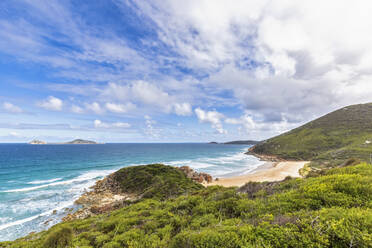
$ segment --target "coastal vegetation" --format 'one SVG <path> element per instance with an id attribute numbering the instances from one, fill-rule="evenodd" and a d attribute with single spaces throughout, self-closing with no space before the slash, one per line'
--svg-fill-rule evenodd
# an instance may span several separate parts
<path id="1" fill-rule="evenodd" d="M 369 162 L 372 154 L 372 103 L 348 106 L 335 111 L 288 132 L 262 142 L 251 148 L 251 152 L 255 154 L 270 155 L 289 160 L 304 160 L 329 164 L 336 164 L 349 158 L 356 158 Z"/>
<path id="2" fill-rule="evenodd" d="M 119 183 L 120 191 L 126 193 L 138 195 L 142 198 L 149 198 L 161 200 L 193 192 L 204 187 L 200 184 L 195 182 L 186 176 L 186 174 L 177 168 L 160 164 L 152 164 L 150 165 L 146 165 L 122 168 L 112 175 L 114 180 Z"/>
<path id="3" fill-rule="evenodd" d="M 215 186 L 205 188 L 197 186 L 189 179 L 167 166 L 157 165 L 127 168 L 118 173 L 123 191 L 124 190 L 146 195 L 138 201 L 115 211 L 94 216 L 86 219 L 70 221 L 58 224 L 46 231 L 35 233 L 11 242 L 0 242 L 0 247 L 112 247 L 320 247 L 372 247 L 372 165 L 364 163 L 354 164 L 337 167 L 339 168 L 327 169 L 309 175 L 304 178 L 288 178 L 280 182 L 249 183 L 240 188 L 233 187 L 227 188 Z M 159 188 L 160 195 L 151 189 Z M 170 191 L 164 187 L 172 187 Z"/>

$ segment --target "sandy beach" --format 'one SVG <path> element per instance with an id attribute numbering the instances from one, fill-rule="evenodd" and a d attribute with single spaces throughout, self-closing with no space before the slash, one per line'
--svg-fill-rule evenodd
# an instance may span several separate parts
<path id="1" fill-rule="evenodd" d="M 299 170 L 307 163 L 310 161 L 284 161 L 282 162 L 267 162 L 260 166 L 249 174 L 241 175 L 232 177 L 224 178 L 218 178 L 218 180 L 213 180 L 213 182 L 206 184 L 206 186 L 219 185 L 227 187 L 233 186 L 237 186 L 239 187 L 250 181 L 260 182 L 267 181 L 278 181 L 283 180 L 286 176 L 296 177 L 300 177 Z"/>

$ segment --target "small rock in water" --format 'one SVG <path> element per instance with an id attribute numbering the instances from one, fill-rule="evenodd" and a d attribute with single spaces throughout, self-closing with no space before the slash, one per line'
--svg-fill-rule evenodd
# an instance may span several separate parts
<path id="1" fill-rule="evenodd" d="M 45 224 L 43 225 L 48 225 L 52 220 L 53 219 L 49 219 L 43 223 Z"/>

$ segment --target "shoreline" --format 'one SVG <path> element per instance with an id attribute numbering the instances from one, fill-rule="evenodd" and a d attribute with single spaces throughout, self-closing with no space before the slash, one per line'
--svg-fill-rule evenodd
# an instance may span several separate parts
<path id="1" fill-rule="evenodd" d="M 266 161 L 265 163 L 259 166 L 248 174 L 241 175 L 229 177 L 215 179 L 210 183 L 202 184 L 207 187 L 217 185 L 227 187 L 231 187 L 233 186 L 240 187 L 249 182 L 260 182 L 269 181 L 271 182 L 276 181 L 280 181 L 284 179 L 289 176 L 294 178 L 301 177 L 299 171 L 303 166 L 311 161 L 279 161 L 281 162 Z"/>
<path id="2" fill-rule="evenodd" d="M 126 205 L 126 202 L 135 201 L 138 197 L 131 195 L 118 193 L 107 189 L 109 188 L 101 183 L 107 181 L 111 174 L 119 170 L 117 170 L 96 181 L 92 185 L 76 199 L 72 205 L 58 209 L 59 215 L 62 215 L 57 223 L 59 223 L 75 219 L 83 219 L 90 216 L 111 211 Z M 287 176 L 296 177 L 300 177 L 298 170 L 304 166 L 309 161 L 286 161 L 277 159 L 272 159 L 265 156 L 257 156 L 254 154 L 247 152 L 243 152 L 243 154 L 250 155 L 260 159 L 262 163 L 257 167 L 246 174 L 241 174 L 243 173 L 210 179 L 212 181 L 200 181 L 199 183 L 206 187 L 215 185 L 219 185 L 225 187 L 237 186 L 238 187 L 242 186 L 250 181 L 258 182 L 269 181 L 281 181 Z M 193 169 L 189 168 L 183 172 L 196 181 L 197 181 L 200 175 L 208 174 L 200 172 L 194 175 Z M 56 215 L 57 211 L 54 211 L 44 223 L 46 226 L 57 219 Z M 42 215 L 37 215 L 36 218 L 40 217 Z M 46 230 L 50 228 L 52 226 L 48 226 Z M 266 161 L 270 159 L 272 161 Z"/>

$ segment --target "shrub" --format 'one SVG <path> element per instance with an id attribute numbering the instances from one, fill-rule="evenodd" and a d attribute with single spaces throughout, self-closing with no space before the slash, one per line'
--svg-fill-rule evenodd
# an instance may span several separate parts
<path id="1" fill-rule="evenodd" d="M 53 248 L 61 248 L 68 247 L 70 244 L 72 240 L 73 236 L 73 232 L 71 228 L 67 226 L 63 226 L 52 229 L 51 231 L 46 238 L 44 243 L 44 247 Z"/>

